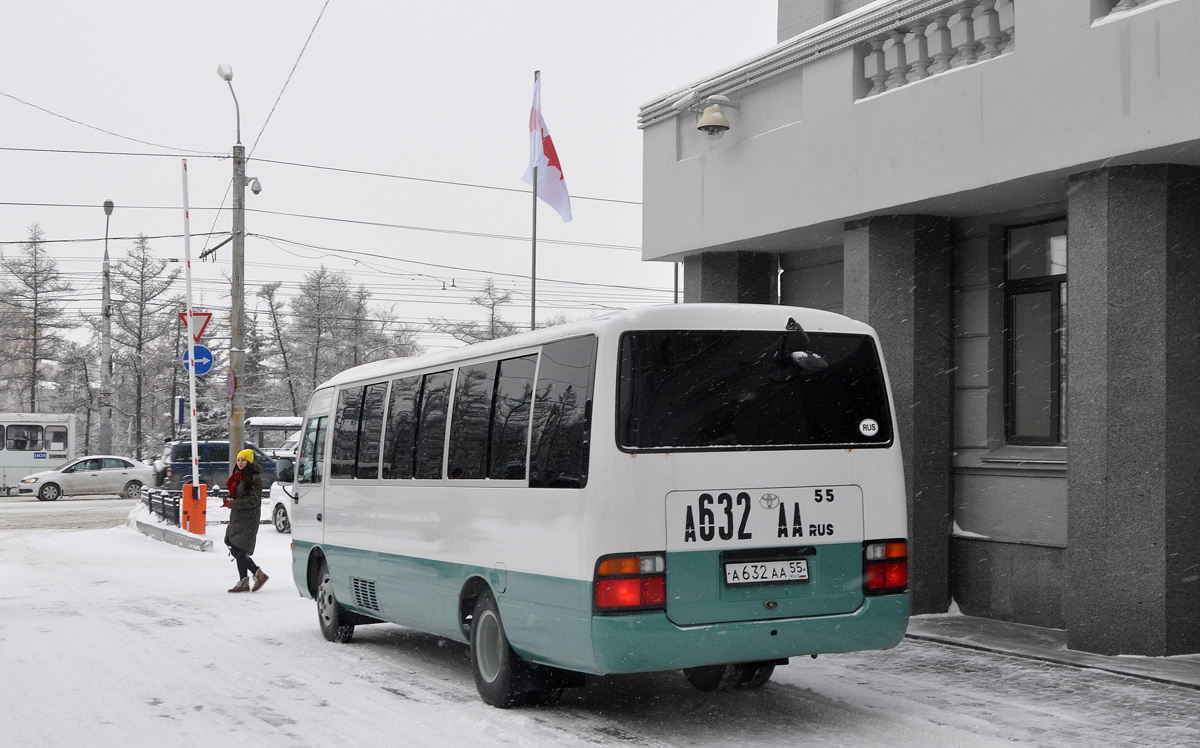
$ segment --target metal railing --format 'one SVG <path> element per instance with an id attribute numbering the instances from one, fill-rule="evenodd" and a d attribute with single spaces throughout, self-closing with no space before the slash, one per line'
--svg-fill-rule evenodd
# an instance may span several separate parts
<path id="1" fill-rule="evenodd" d="M 142 491 L 142 502 L 152 514 L 175 526 L 180 526 L 180 508 L 182 500 L 182 492 L 150 488 L 143 486 Z"/>

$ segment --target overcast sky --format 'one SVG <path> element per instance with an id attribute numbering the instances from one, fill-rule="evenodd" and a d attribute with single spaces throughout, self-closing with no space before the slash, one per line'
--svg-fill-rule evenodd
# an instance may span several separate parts
<path id="1" fill-rule="evenodd" d="M 110 256 L 121 258 L 139 233 L 150 237 L 157 257 L 184 258 L 181 159 L 188 159 L 195 307 L 228 313 L 229 244 L 218 250 L 215 262 L 195 262 L 201 251 L 228 236 L 235 111 L 229 88 L 215 73 L 219 63 L 229 63 L 241 112 L 241 139 L 251 156 L 247 173 L 261 181 L 262 194 L 247 194 L 246 303 L 251 310 L 257 285 L 279 278 L 289 294 L 305 272 L 321 265 L 347 272 L 406 321 L 476 318 L 469 300 L 489 275 L 516 296 L 504 317 L 528 325 L 531 199 L 522 178 L 528 159 L 528 118 L 535 68 L 542 71 L 542 105 L 573 199 L 574 221 L 564 224 L 547 205 L 538 207 L 538 316 L 583 317 L 606 308 L 672 301 L 672 265 L 640 262 L 642 133 L 635 127 L 639 105 L 774 46 L 776 3 L 770 0 L 572 3 L 271 0 L 182 3 L 141 0 L 9 4 L 0 37 L 0 252 L 13 252 L 39 222 L 55 259 L 76 290 L 71 307 L 94 314 L 99 306 L 106 199 L 117 205 L 108 228 Z M 447 336 L 421 335 L 430 351 L 453 343 Z"/>

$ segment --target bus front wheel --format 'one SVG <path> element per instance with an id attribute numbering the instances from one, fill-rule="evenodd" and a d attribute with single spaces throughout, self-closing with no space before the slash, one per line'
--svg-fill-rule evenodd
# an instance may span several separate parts
<path id="1" fill-rule="evenodd" d="M 354 631 L 354 624 L 348 622 L 348 612 L 338 603 L 334 594 L 332 582 L 328 567 L 322 564 L 319 575 L 320 580 L 317 592 L 317 607 L 319 624 L 324 638 L 332 642 L 345 643 L 351 641 Z"/>
<path id="2" fill-rule="evenodd" d="M 477 599 L 473 609 L 470 633 L 470 650 L 475 682 L 479 693 L 487 704 L 500 708 L 507 708 L 517 705 L 523 700 L 524 694 L 515 687 L 518 658 L 509 645 L 495 600 L 490 590 L 484 590 Z"/>

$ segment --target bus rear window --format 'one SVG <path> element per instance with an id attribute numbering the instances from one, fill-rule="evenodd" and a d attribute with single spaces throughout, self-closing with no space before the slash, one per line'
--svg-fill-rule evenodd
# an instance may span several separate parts
<path id="1" fill-rule="evenodd" d="M 627 333 L 621 338 L 618 393 L 618 439 L 621 447 L 628 450 L 725 449 L 852 446 L 887 446 L 893 439 L 885 380 L 873 339 L 862 334 L 807 333 L 799 332 L 727 331 L 649 331 Z M 816 353 L 828 364 L 824 369 L 797 365 L 792 354 L 798 351 Z"/>

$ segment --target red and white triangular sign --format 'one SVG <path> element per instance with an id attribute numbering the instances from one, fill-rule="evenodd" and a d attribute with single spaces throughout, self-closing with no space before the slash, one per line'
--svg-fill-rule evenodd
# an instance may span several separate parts
<path id="1" fill-rule="evenodd" d="M 191 314 L 193 318 L 192 329 L 195 331 L 196 323 L 202 321 L 198 330 L 193 333 L 194 341 L 198 344 L 212 316 L 212 313 L 202 312 L 198 312 L 193 310 Z M 187 324 L 187 312 L 180 312 L 179 315 L 185 324 Z"/>

